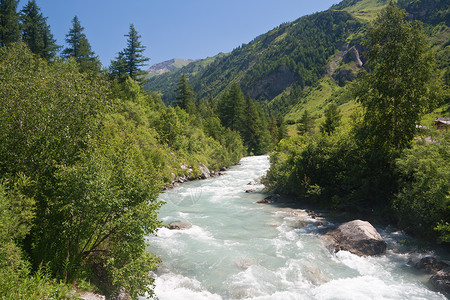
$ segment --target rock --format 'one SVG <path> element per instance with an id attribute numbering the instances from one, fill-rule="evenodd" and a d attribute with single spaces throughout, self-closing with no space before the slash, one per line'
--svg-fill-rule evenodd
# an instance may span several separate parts
<path id="1" fill-rule="evenodd" d="M 430 281 L 437 290 L 445 293 L 450 294 L 450 267 L 448 267 L 444 269 L 439 271 L 434 275 L 430 278 Z"/>
<path id="2" fill-rule="evenodd" d="M 124 288 L 120 288 L 120 290 L 112 294 L 109 298 L 109 299 L 114 300 L 132 300 L 131 296 L 126 292 Z"/>
<path id="3" fill-rule="evenodd" d="M 256 191 L 253 189 L 248 189 L 250 190 L 245 190 L 245 193 L 253 193 Z"/>
<path id="4" fill-rule="evenodd" d="M 360 220 L 354 220 L 341 225 L 336 229 L 329 232 L 324 236 L 332 243 L 332 246 L 336 252 L 342 250 L 348 251 L 359 256 L 379 255 L 385 253 L 387 245 L 380 235 L 376 230 L 369 222 Z"/>
<path id="5" fill-rule="evenodd" d="M 210 172 L 211 174 L 210 170 L 204 165 L 202 164 L 201 163 L 200 168 L 201 173 L 199 177 L 201 179 L 206 179 L 210 177 Z"/>
<path id="6" fill-rule="evenodd" d="M 438 272 L 450 266 L 448 264 L 433 257 L 423 257 L 419 262 L 415 264 L 415 268 L 416 268 L 425 272 L 429 274 L 435 274 Z"/>
<path id="7" fill-rule="evenodd" d="M 104 300 L 106 299 L 104 295 L 94 294 L 96 293 L 90 292 L 82 292 L 80 295 L 80 299 L 87 300 Z"/>
<path id="8" fill-rule="evenodd" d="M 182 230 L 189 229 L 193 226 L 189 223 L 180 221 L 173 221 L 175 222 L 171 222 L 168 226 L 169 229 L 174 230 Z"/>
<path id="9" fill-rule="evenodd" d="M 227 167 L 221 167 L 220 170 L 221 172 L 225 172 L 227 169 Z"/>
<path id="10" fill-rule="evenodd" d="M 258 201 L 255 203 L 260 203 L 258 204 L 265 203 L 272 203 L 267 199 L 263 199 Z"/>
<path id="11" fill-rule="evenodd" d="M 272 195 L 268 195 L 265 199 L 269 201 L 270 202 L 278 201 L 281 197 L 279 194 L 270 194 Z"/>

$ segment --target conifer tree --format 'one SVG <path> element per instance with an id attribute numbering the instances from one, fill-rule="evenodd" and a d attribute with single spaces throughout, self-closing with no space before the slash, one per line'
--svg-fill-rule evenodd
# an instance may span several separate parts
<path id="1" fill-rule="evenodd" d="M 77 16 L 75 16 L 72 21 L 73 25 L 69 32 L 66 36 L 66 43 L 69 45 L 63 51 L 63 57 L 69 58 L 72 57 L 77 61 L 80 67 L 80 71 L 85 72 L 99 72 L 101 67 L 100 61 L 93 52 L 85 34 L 83 33 L 84 27 L 82 27 Z"/>
<path id="2" fill-rule="evenodd" d="M 35 0 L 29 0 L 26 6 L 22 9 L 20 17 L 22 34 L 22 39 L 28 46 L 33 53 L 39 55 L 43 58 L 49 60 L 55 56 L 59 46 L 56 45 L 56 41 L 50 31 L 50 27 L 46 23 L 46 18 L 42 14 L 39 7 L 37 5 Z"/>
<path id="3" fill-rule="evenodd" d="M 140 39 L 141 37 L 136 30 L 133 24 L 131 23 L 129 33 L 125 35 L 128 39 L 127 40 L 127 47 L 120 52 L 119 53 L 115 60 L 111 62 L 110 73 L 113 78 L 117 78 L 121 81 L 124 81 L 128 76 L 135 80 L 141 83 L 143 82 L 141 75 L 146 74 L 140 68 L 146 65 L 146 62 L 150 60 L 150 59 L 141 54 L 145 51 L 146 47 L 141 44 Z"/>
<path id="4" fill-rule="evenodd" d="M 341 119 L 340 111 L 335 103 L 331 103 L 325 110 L 324 113 L 326 118 L 324 123 L 321 125 L 320 130 L 323 133 L 330 135 L 334 132 L 339 125 L 340 125 Z"/>
<path id="5" fill-rule="evenodd" d="M 8 45 L 12 43 L 20 41 L 19 16 L 17 12 L 17 8 L 18 0 L 0 0 L 0 47 Z"/>
<path id="6" fill-rule="evenodd" d="M 312 134 L 314 130 L 314 120 L 310 113 L 305 109 L 299 121 L 299 123 L 297 126 L 298 133 L 302 135 L 306 133 Z"/>
<path id="7" fill-rule="evenodd" d="M 195 109 L 192 86 L 190 86 L 186 77 L 183 73 L 180 78 L 180 81 L 178 82 L 176 91 L 178 95 L 176 98 L 176 104 L 187 111 L 189 113 L 193 113 Z"/>
<path id="8" fill-rule="evenodd" d="M 249 95 L 247 95 L 246 100 L 245 110 L 243 116 L 243 125 L 241 129 L 241 135 L 243 139 L 244 143 L 248 148 L 248 152 L 254 154 L 263 154 L 267 151 L 269 146 L 271 142 L 270 134 L 265 116 L 261 107 L 257 102 L 251 99 Z"/>
<path id="9" fill-rule="evenodd" d="M 244 96 L 240 87 L 237 83 L 233 83 L 230 88 L 222 97 L 219 101 L 217 108 L 219 117 L 223 126 L 240 132 L 244 126 L 243 121 L 243 115 L 245 103 Z"/>

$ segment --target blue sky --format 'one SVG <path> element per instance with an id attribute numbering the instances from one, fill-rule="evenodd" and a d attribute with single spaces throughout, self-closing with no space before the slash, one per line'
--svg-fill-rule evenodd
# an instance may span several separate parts
<path id="1" fill-rule="evenodd" d="M 104 66 L 108 66 L 110 62 L 126 45 L 126 39 L 123 35 L 128 33 L 129 26 L 132 22 L 141 37 L 141 43 L 147 47 L 145 55 L 151 59 L 149 65 L 174 58 L 191 59 L 198 59 L 216 55 L 220 52 L 228 52 L 240 45 L 249 42 L 256 37 L 285 22 L 293 21 L 301 16 L 328 9 L 333 4 L 340 2 L 339 0 L 221 0 L 142 0 L 36 0 L 59 45 L 65 45 L 65 37 L 71 26 L 71 20 L 77 15 L 94 52 L 98 55 Z M 22 8 L 29 0 L 20 0 L 18 9 Z"/>

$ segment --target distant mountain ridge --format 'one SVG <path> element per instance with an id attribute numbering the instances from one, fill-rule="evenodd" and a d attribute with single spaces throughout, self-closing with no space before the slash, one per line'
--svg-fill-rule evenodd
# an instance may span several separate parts
<path id="1" fill-rule="evenodd" d="M 174 59 L 169 60 L 152 65 L 147 71 L 149 74 L 154 76 L 157 75 L 161 75 L 167 72 L 175 70 L 183 67 L 196 60 L 191 59 L 186 60 L 174 58 Z"/>

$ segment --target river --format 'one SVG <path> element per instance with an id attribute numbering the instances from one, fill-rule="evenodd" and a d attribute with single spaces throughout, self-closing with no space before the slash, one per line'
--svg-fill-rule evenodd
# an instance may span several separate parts
<path id="1" fill-rule="evenodd" d="M 166 202 L 159 214 L 165 225 L 175 221 L 185 221 L 192 224 L 192 228 L 185 230 L 159 229 L 157 236 L 148 237 L 150 251 L 162 258 L 163 263 L 155 274 L 155 292 L 160 300 L 189 299 L 355 299 L 447 299 L 443 294 L 433 291 L 427 282 L 427 277 L 414 269 L 412 262 L 432 253 L 420 253 L 397 242 L 409 238 L 390 228 L 377 228 L 389 245 L 386 255 L 375 257 L 359 257 L 344 251 L 334 254 L 329 251 L 319 234 L 325 227 L 333 225 L 330 220 L 314 218 L 302 209 L 255 203 L 266 196 L 260 192 L 264 187 L 259 181 L 269 167 L 268 156 L 244 157 L 239 164 L 226 171 L 226 175 L 206 180 L 190 182 L 162 194 L 160 198 Z M 253 193 L 245 193 L 250 189 L 257 190 Z"/>

